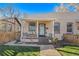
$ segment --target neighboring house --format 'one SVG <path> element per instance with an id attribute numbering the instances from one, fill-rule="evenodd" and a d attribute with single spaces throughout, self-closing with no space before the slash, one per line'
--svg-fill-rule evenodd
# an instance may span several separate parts
<path id="1" fill-rule="evenodd" d="M 0 31 L 3 32 L 16 32 L 20 31 L 20 25 L 19 24 L 16 20 L 9 18 L 5 19 L 1 19 L 0 22 Z"/>
<path id="2" fill-rule="evenodd" d="M 0 44 L 4 43 L 15 40 L 18 40 L 20 36 L 20 24 L 16 18 L 7 18 L 5 19 L 0 19 Z"/>

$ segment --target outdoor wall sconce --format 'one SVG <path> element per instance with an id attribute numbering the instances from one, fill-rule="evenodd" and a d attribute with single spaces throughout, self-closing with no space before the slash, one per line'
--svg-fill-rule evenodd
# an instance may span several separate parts
<path id="1" fill-rule="evenodd" d="M 48 27 L 45 28 L 48 29 Z"/>

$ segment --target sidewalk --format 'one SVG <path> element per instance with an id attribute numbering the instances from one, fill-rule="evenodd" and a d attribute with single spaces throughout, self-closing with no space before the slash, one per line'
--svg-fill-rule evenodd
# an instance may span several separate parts
<path id="1" fill-rule="evenodd" d="M 58 52 L 53 46 L 54 45 L 41 45 L 40 48 L 40 56 L 61 56 Z"/>

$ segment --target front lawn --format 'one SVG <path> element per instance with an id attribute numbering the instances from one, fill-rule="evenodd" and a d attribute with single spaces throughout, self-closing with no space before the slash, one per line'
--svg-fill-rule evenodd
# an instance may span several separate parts
<path id="1" fill-rule="evenodd" d="M 61 55 L 66 56 L 79 56 L 79 46 L 65 46 L 61 48 L 57 48 L 57 49 Z"/>
<path id="2" fill-rule="evenodd" d="M 25 46 L 12 46 L 4 45 L 0 45 L 0 55 L 3 56 L 38 56 L 39 54 L 40 48 L 38 47 Z"/>

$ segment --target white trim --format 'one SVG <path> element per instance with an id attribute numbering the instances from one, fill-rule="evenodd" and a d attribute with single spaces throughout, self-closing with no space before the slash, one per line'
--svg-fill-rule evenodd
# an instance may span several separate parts
<path id="1" fill-rule="evenodd" d="M 52 21 L 52 37 L 56 36 L 55 35 L 54 32 L 54 22 L 56 21 Z"/>
<path id="2" fill-rule="evenodd" d="M 38 37 L 38 32 L 39 28 L 38 30 L 39 23 L 38 25 L 38 19 L 36 23 L 36 27 L 37 39 Z"/>

